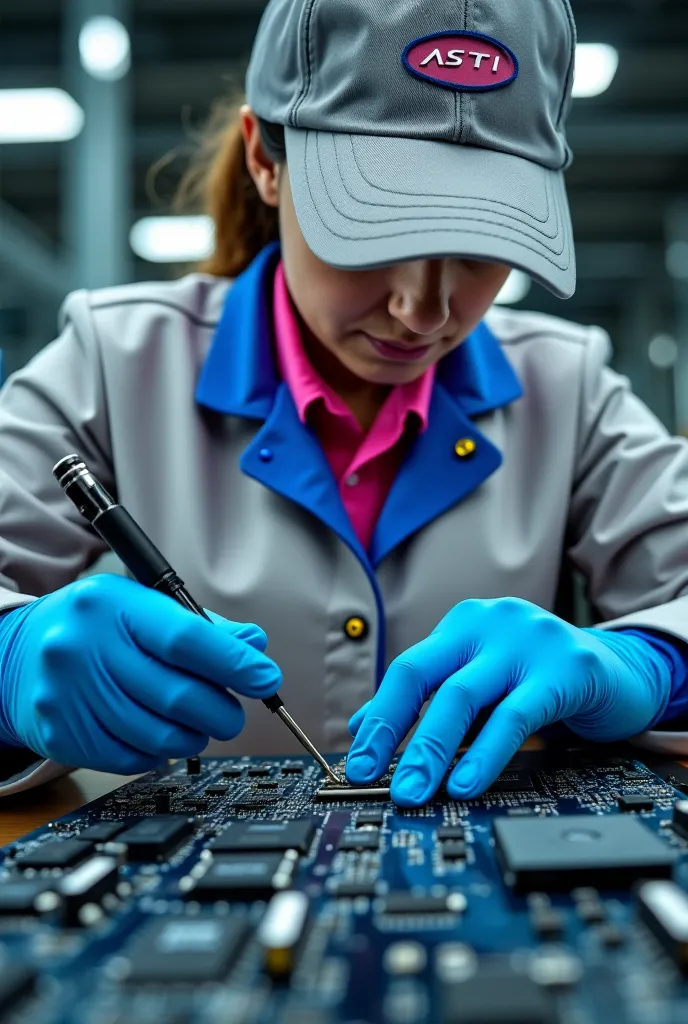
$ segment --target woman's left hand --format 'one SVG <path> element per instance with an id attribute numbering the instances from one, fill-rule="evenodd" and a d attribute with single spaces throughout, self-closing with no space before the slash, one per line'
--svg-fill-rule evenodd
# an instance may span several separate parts
<path id="1" fill-rule="evenodd" d="M 649 642 L 627 634 L 577 628 L 533 604 L 517 598 L 491 600 L 467 600 L 453 607 L 428 637 L 409 649 L 391 664 L 374 698 L 355 714 L 348 725 L 355 739 L 347 759 L 347 780 L 356 785 L 371 783 L 386 771 L 397 748 L 416 721 L 426 700 L 437 691 L 398 765 L 392 781 L 392 798 L 401 806 L 418 806 L 428 801 L 437 790 L 479 708 L 497 704 L 479 736 L 451 774 L 446 787 L 451 798 L 470 799 L 488 788 L 530 734 L 557 720 L 564 720 L 569 728 L 586 739 L 603 742 L 627 738 L 643 731 L 662 714 L 671 694 L 671 669 Z"/>

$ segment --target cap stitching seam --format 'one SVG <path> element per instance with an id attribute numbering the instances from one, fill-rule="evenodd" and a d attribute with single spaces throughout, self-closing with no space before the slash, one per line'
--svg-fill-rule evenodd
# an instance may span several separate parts
<path id="1" fill-rule="evenodd" d="M 539 251 L 521 237 L 518 244 L 531 251 L 562 271 L 568 270 L 571 264 L 570 260 L 564 265 L 558 264 L 554 258 L 563 255 L 566 248 L 565 234 L 562 239 L 562 248 L 558 251 L 549 247 L 546 242 L 542 243 L 545 253 Z M 313 207 L 323 226 L 333 235 L 344 240 L 361 242 L 362 240 L 354 237 L 345 235 L 326 225 L 320 213 L 311 188 L 308 161 L 305 161 L 306 182 Z M 422 229 L 411 229 L 400 232 L 385 235 L 384 238 L 404 237 L 411 235 L 426 233 L 431 234 L 443 229 L 426 227 Z M 340 212 L 335 205 L 329 191 L 320 160 L 320 155 L 318 150 L 318 163 L 325 190 L 335 212 Z M 493 237 L 507 242 L 512 240 L 502 234 L 483 230 L 483 234 L 489 237 Z M 481 224 L 493 224 L 494 222 L 484 218 L 470 217 L 466 219 Z M 389 218 L 389 223 L 400 222 L 405 218 Z M 515 234 L 517 229 L 506 226 L 507 230 L 513 230 Z M 381 235 L 368 240 L 380 240 Z M 348 217 L 347 219 L 353 222 L 355 218 Z M 425 218 L 429 219 L 441 219 L 439 218 Z M 546 254 L 551 252 L 551 256 Z"/>
<path id="2" fill-rule="evenodd" d="M 350 135 L 347 136 L 352 152 L 352 156 L 358 172 L 363 180 L 372 188 L 384 193 L 388 193 L 394 196 L 405 196 L 412 199 L 416 198 L 414 194 L 385 188 L 372 182 L 364 173 L 357 159 Z M 340 167 L 336 142 L 334 143 L 335 157 L 343 186 L 353 201 L 366 205 L 380 207 L 384 205 L 361 199 L 349 192 Z M 524 208 L 498 200 L 490 200 L 475 196 L 465 196 L 466 201 L 478 201 L 489 202 L 510 209 L 520 211 L 526 216 L 530 216 Z M 546 216 L 542 219 L 532 216 L 532 220 L 539 224 L 545 224 L 549 221 L 551 213 L 550 207 L 549 193 L 546 189 Z M 443 206 L 442 202 L 438 202 L 437 206 Z M 438 199 L 452 197 L 433 197 Z M 448 206 L 444 208 L 450 209 L 454 207 Z"/>
<path id="3" fill-rule="evenodd" d="M 300 95 L 297 99 L 290 116 L 290 120 L 293 127 L 299 127 L 298 122 L 298 116 L 301 107 L 305 101 L 312 83 L 312 73 L 311 62 L 312 58 L 311 47 L 311 24 L 313 12 L 317 0 L 306 0 L 304 17 L 305 25 L 304 29 L 305 41 L 306 81 L 303 87 Z"/>

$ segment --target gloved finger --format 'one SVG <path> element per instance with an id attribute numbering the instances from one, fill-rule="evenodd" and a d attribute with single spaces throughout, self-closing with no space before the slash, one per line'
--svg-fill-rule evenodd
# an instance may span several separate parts
<path id="1" fill-rule="evenodd" d="M 455 799 L 469 799 L 480 794 L 491 785 L 530 735 L 556 719 L 556 704 L 551 699 L 549 688 L 541 676 L 533 675 L 498 704 L 470 749 L 456 766 L 447 784 L 448 794 Z"/>
<path id="2" fill-rule="evenodd" d="M 355 737 L 366 714 L 370 705 L 370 701 L 368 701 L 356 711 L 349 721 L 348 725 L 348 729 L 351 735 Z"/>
<path id="3" fill-rule="evenodd" d="M 375 696 L 370 701 L 347 758 L 346 775 L 353 784 L 363 784 L 378 778 L 387 769 L 398 746 L 416 721 L 428 697 L 450 675 L 463 664 L 463 648 L 460 640 L 455 642 L 442 633 L 433 633 L 392 662 Z"/>
<path id="4" fill-rule="evenodd" d="M 113 683 L 103 701 L 105 707 L 116 702 L 116 693 L 123 690 L 141 707 L 153 713 L 158 724 L 157 731 L 161 735 L 164 728 L 169 734 L 169 742 L 173 742 L 175 735 L 181 737 L 180 728 L 201 736 L 224 740 L 232 739 L 240 733 L 245 723 L 245 712 L 238 700 L 230 693 L 190 673 L 181 672 L 132 647 L 118 648 L 115 658 L 105 663 Z M 177 753 L 164 756 L 188 756 Z M 132 741 L 132 745 L 147 749 Z"/>
<path id="5" fill-rule="evenodd" d="M 77 732 L 70 732 L 51 720 L 44 720 L 38 723 L 37 730 L 41 740 L 41 749 L 36 752 L 65 766 L 72 766 L 76 759 L 74 755 L 78 749 L 78 766 L 99 771 L 128 775 L 143 773 L 153 770 L 161 763 L 162 758 L 138 751 L 111 734 L 107 728 L 99 729 L 90 717 L 88 722 L 75 722 L 74 726 L 81 731 Z M 83 731 L 83 725 L 87 725 L 88 731 Z"/>
<path id="6" fill-rule="evenodd" d="M 268 640 L 267 634 L 260 627 L 253 623 L 242 623 L 226 619 L 220 615 L 208 609 L 204 609 L 206 613 L 215 625 L 229 630 L 235 637 L 248 643 L 257 650 L 264 652 L 267 646 Z"/>
<path id="7" fill-rule="evenodd" d="M 479 654 L 474 660 L 453 675 L 439 688 L 402 757 L 393 777 L 391 791 L 393 800 L 401 806 L 418 806 L 428 801 L 437 790 L 465 735 L 480 709 L 495 702 L 505 690 L 508 679 L 508 664 L 504 659 L 502 665 L 492 655 Z"/>
<path id="8" fill-rule="evenodd" d="M 191 613 L 169 597 L 150 590 L 146 602 L 139 601 L 131 607 L 126 606 L 121 610 L 130 634 L 138 646 L 159 660 L 171 666 L 200 677 L 223 688 L 229 688 L 245 696 L 263 699 L 275 693 L 281 684 L 281 672 L 276 664 L 259 651 L 227 630 Z M 162 620 L 165 624 L 164 631 L 159 627 Z"/>
<path id="9" fill-rule="evenodd" d="M 116 685 L 109 687 L 107 703 L 100 704 L 94 715 L 102 729 L 106 728 L 120 740 L 139 752 L 156 756 L 161 759 L 191 756 L 191 752 L 204 749 L 208 742 L 210 733 L 196 730 L 184 724 L 159 716 L 132 699 Z"/>

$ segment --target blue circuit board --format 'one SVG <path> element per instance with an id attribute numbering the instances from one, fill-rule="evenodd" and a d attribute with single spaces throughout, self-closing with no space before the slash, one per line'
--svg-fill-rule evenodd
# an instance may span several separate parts
<path id="1" fill-rule="evenodd" d="M 165 766 L 6 847 L 0 871 L 0 1020 L 20 1024 L 516 1024 L 684 1024 L 688 1019 L 688 805 L 680 790 L 634 758 L 563 750 L 555 754 L 520 754 L 483 798 L 461 803 L 441 794 L 419 810 L 403 810 L 378 791 L 338 794 L 308 758 L 194 759 Z"/>

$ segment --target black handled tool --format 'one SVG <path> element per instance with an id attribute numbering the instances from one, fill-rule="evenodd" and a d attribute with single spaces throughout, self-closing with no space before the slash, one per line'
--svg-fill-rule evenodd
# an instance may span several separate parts
<path id="1" fill-rule="evenodd" d="M 183 582 L 160 552 L 122 505 L 115 502 L 78 455 L 72 454 L 60 460 L 53 468 L 53 474 L 63 491 L 128 569 L 139 583 L 171 596 L 190 611 L 212 621 L 203 609 L 186 590 Z M 278 694 L 262 701 L 270 711 L 277 714 L 304 747 L 316 760 L 331 781 L 341 785 L 341 780 L 289 713 Z"/>

